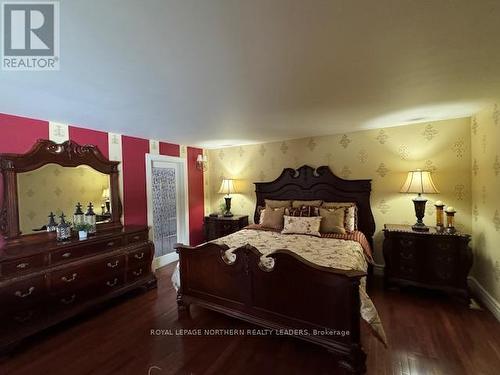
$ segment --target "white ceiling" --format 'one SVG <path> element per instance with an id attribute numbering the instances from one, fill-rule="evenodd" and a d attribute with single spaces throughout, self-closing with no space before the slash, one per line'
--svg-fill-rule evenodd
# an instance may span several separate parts
<path id="1" fill-rule="evenodd" d="M 61 0 L 61 70 L 57 72 L 0 72 L 0 112 L 9 113 L 79 125 L 91 128 L 187 144 L 213 147 L 334 133 L 470 115 L 500 94 L 500 1 L 471 0 L 308 0 Z"/>

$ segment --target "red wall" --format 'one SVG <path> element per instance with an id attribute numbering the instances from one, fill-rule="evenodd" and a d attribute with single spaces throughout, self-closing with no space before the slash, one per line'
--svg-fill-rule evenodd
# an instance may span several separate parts
<path id="1" fill-rule="evenodd" d="M 189 181 L 188 191 L 189 197 L 189 215 L 190 237 L 190 242 L 191 246 L 197 245 L 205 241 L 203 230 L 204 206 L 204 193 L 203 172 L 196 167 L 196 162 L 197 156 L 203 152 L 203 149 L 188 147 L 187 152 L 188 177 Z"/>
<path id="2" fill-rule="evenodd" d="M 176 144 L 167 143 L 163 142 L 160 142 L 159 151 L 160 155 L 162 155 L 178 157 L 180 156 L 180 146 Z"/>
<path id="3" fill-rule="evenodd" d="M 122 136 L 123 172 L 123 203 L 125 215 L 125 225 L 147 225 L 146 179 L 145 160 L 145 154 L 149 152 L 149 141 L 144 139 Z"/>
<path id="4" fill-rule="evenodd" d="M 49 136 L 49 126 L 48 121 L 44 121 L 8 115 L 0 113 L 0 152 L 5 153 L 24 153 L 30 150 L 34 143 L 39 139 L 47 139 Z"/>
<path id="5" fill-rule="evenodd" d="M 49 135 L 49 126 L 47 121 L 43 121 L 9 115 L 0 113 L 0 153 L 24 153 L 30 150 L 34 143 L 39 139 L 47 139 Z M 3 179 L 0 177 L 0 208 L 3 200 Z"/>
<path id="6" fill-rule="evenodd" d="M 96 145 L 100 151 L 105 157 L 109 158 L 108 134 L 105 132 L 87 129 L 78 127 L 70 126 L 69 129 L 69 139 L 81 145 L 90 144 Z"/>
<path id="7" fill-rule="evenodd" d="M 123 204 L 125 225 L 147 225 L 147 220 L 145 154 L 149 152 L 149 140 L 126 136 L 122 136 L 123 174 Z M 0 113 L 0 153 L 26 153 L 38 139 L 49 139 L 49 122 L 8 115 Z M 204 204 L 203 181 L 203 173 L 196 168 L 196 156 L 203 150 L 194 148 L 188 148 L 188 181 L 190 225 L 190 240 L 192 245 L 204 242 L 203 229 Z M 108 158 L 108 133 L 74 126 L 69 126 L 69 138 L 80 144 L 92 144 L 97 145 L 101 152 Z M 180 156 L 180 149 L 179 145 L 164 142 L 160 142 L 160 155 Z M 2 187 L 0 178 L 0 208 L 3 195 Z"/>

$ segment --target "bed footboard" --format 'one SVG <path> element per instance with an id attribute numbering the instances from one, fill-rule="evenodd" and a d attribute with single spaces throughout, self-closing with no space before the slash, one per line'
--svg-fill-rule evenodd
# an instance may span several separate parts
<path id="1" fill-rule="evenodd" d="M 361 347 L 360 340 L 360 307 L 359 286 L 360 278 L 366 275 L 364 272 L 339 270 L 318 266 L 307 261 L 289 250 L 279 250 L 268 256 L 274 259 L 270 268 L 261 263 L 261 252 L 249 245 L 235 249 L 233 259 L 227 259 L 225 255 L 226 247 L 211 242 L 197 247 L 188 247 L 177 243 L 175 247 L 179 255 L 181 285 L 177 296 L 179 311 L 189 310 L 189 305 L 194 304 L 232 316 L 266 328 L 276 330 L 319 345 L 326 348 L 338 357 L 340 365 L 354 373 L 364 373 L 366 356 Z"/>

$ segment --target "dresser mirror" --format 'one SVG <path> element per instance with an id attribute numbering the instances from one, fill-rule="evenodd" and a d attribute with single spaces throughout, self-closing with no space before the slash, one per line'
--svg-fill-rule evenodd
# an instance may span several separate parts
<path id="1" fill-rule="evenodd" d="M 52 212 L 56 215 L 56 220 L 59 221 L 59 216 L 64 213 L 68 222 L 72 222 L 77 203 L 81 203 L 83 212 L 87 211 L 88 204 L 93 203 L 93 210 L 96 215 L 97 230 L 121 227 L 120 217 L 122 208 L 119 197 L 118 168 L 119 162 L 111 161 L 104 157 L 96 146 L 90 145 L 81 146 L 70 141 L 59 144 L 46 140 L 39 140 L 27 154 L 0 154 L 0 165 L 3 178 L 4 194 L 0 216 L 0 230 L 6 240 L 14 240 L 24 235 L 47 236 L 46 226 L 49 221 L 48 215 Z"/>
<path id="2" fill-rule="evenodd" d="M 87 165 L 82 165 L 75 167 L 63 167 L 59 165 L 50 163 L 32 171 L 17 174 L 17 188 L 19 212 L 19 227 L 22 235 L 30 234 L 46 230 L 49 212 L 53 212 L 58 219 L 63 212 L 67 221 L 72 222 L 76 204 L 81 202 L 84 213 L 88 204 L 92 202 L 97 223 L 107 222 L 111 221 L 111 209 L 109 204 L 110 194 L 110 176 L 95 170 Z"/>

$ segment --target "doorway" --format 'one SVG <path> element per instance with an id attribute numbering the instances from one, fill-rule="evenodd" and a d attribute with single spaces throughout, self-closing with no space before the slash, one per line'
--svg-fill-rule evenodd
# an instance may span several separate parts
<path id="1" fill-rule="evenodd" d="M 150 239 L 155 245 L 155 259 L 153 263 L 155 269 L 177 260 L 178 256 L 173 247 L 175 243 L 189 244 L 188 192 L 187 187 L 187 169 L 186 160 L 182 158 L 158 155 L 146 154 L 146 173 L 148 216 L 148 224 L 150 228 Z"/>

